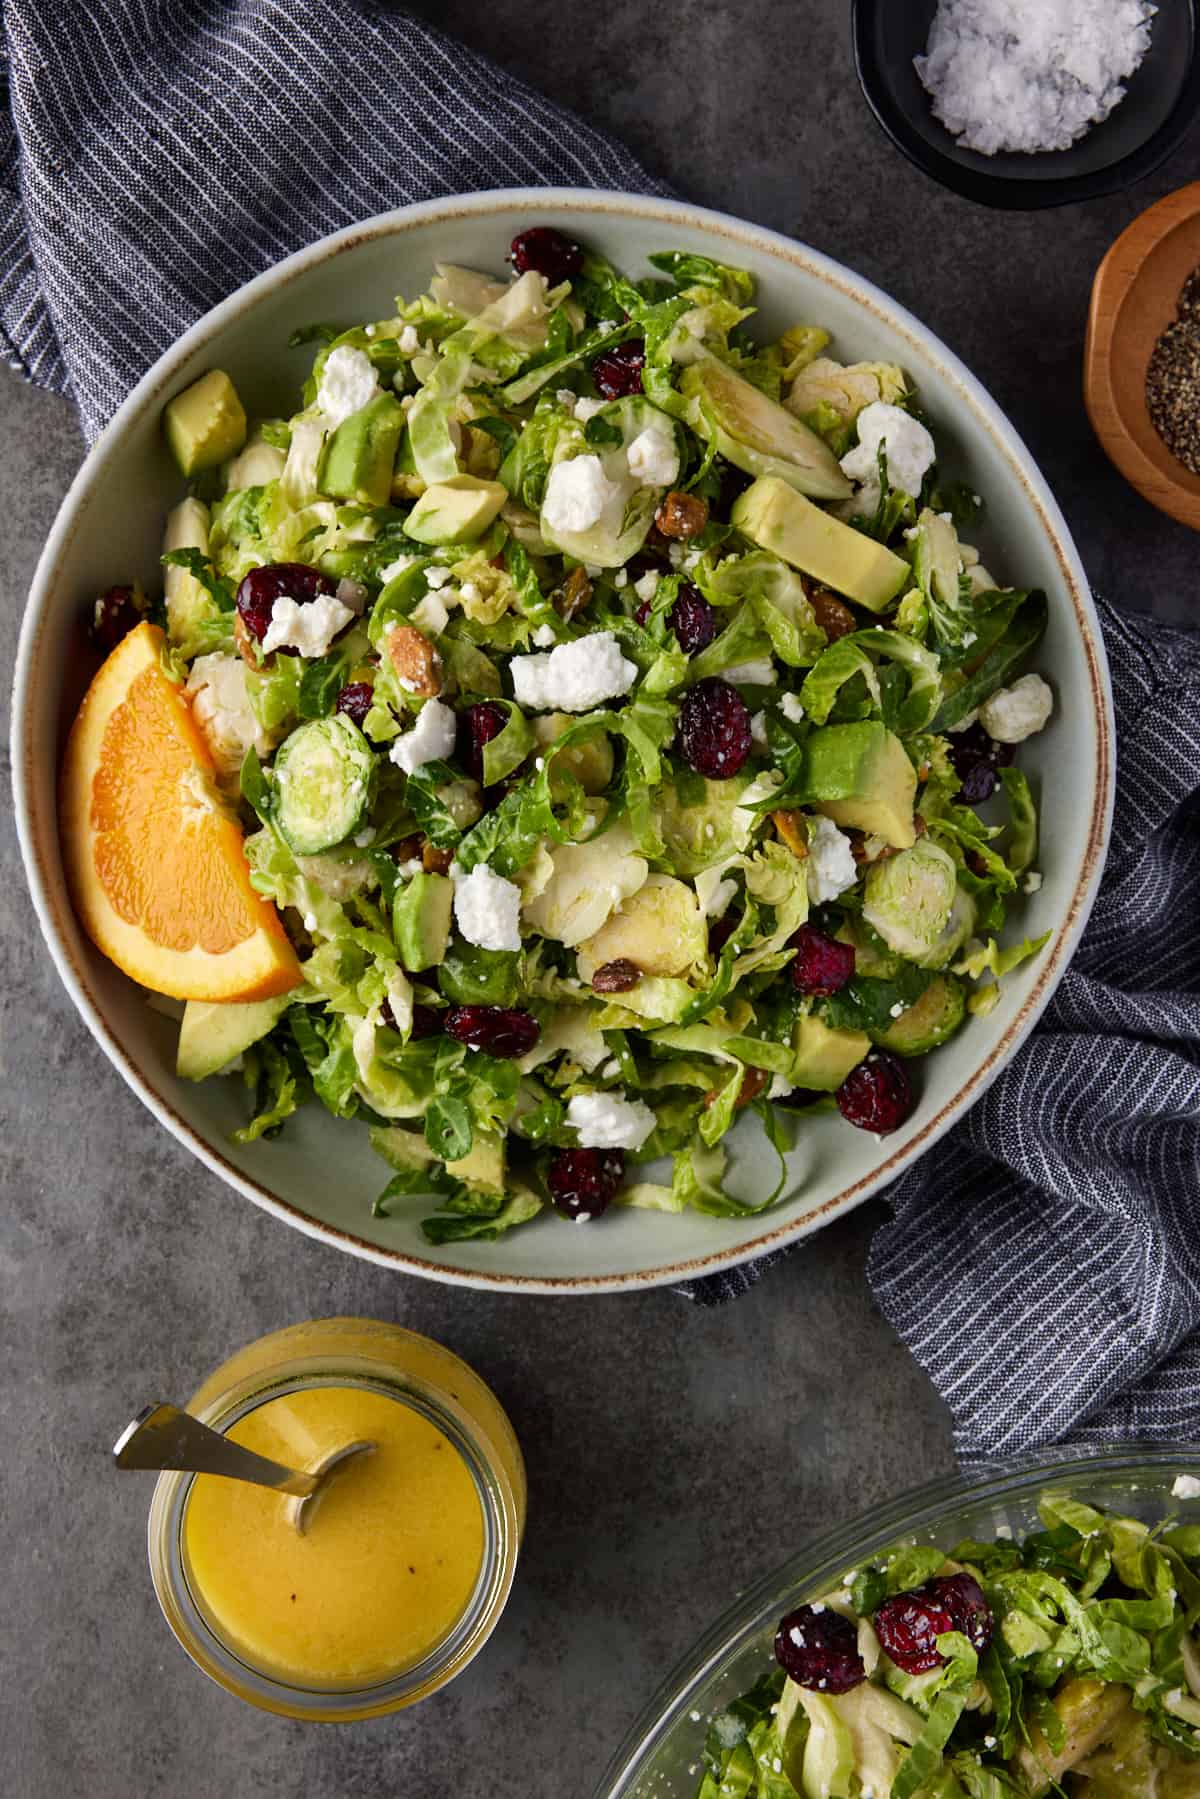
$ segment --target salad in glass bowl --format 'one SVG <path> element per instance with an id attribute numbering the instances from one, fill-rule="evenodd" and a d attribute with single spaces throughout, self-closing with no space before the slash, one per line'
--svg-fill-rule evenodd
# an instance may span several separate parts
<path id="1" fill-rule="evenodd" d="M 308 324 L 295 337 L 316 347 L 298 413 L 249 423 L 229 376 L 214 369 L 170 401 L 163 424 L 189 489 L 167 518 L 163 603 L 117 588 L 95 602 L 94 635 L 109 650 L 150 614 L 244 838 L 253 887 L 279 910 L 300 970 L 288 992 L 238 1002 L 188 999 L 177 1067 L 194 1080 L 235 1073 L 250 1095 L 242 1142 L 276 1133 L 309 1100 L 365 1126 L 390 1172 L 376 1211 L 423 1206 L 428 1239 L 494 1238 L 550 1206 L 583 1223 L 615 1204 L 743 1217 L 777 1196 L 730 1182 L 723 1139 L 747 1107 L 781 1153 L 816 1108 L 880 1136 L 900 1126 L 916 1104 L 915 1064 L 996 1002 L 999 979 L 1041 946 L 1009 927 L 1009 911 L 1039 885 L 1035 802 L 1015 751 L 1051 717 L 1051 689 L 1025 666 L 1047 622 L 1044 594 L 999 585 L 968 540 L 982 501 L 940 471 L 933 427 L 900 366 L 839 360 L 818 320 L 756 341 L 750 275 L 700 255 L 664 251 L 638 282 L 554 229 L 534 225 L 514 239 L 508 278 L 438 264 L 427 292 L 370 324 Z M 638 1179 L 639 1165 L 665 1159 L 665 1178 Z"/>

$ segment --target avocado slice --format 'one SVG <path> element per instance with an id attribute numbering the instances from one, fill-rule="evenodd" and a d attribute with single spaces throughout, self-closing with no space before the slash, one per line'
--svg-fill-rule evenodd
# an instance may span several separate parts
<path id="1" fill-rule="evenodd" d="M 407 535 L 422 543 L 433 545 L 468 541 L 481 535 L 492 523 L 508 499 L 508 492 L 500 483 L 463 474 L 427 487 L 408 515 L 404 527 Z"/>
<path id="2" fill-rule="evenodd" d="M 318 490 L 328 496 L 367 506 L 384 506 L 390 499 L 396 454 L 405 422 L 404 412 L 393 394 L 383 392 L 347 418 L 334 430 L 325 447 L 318 479 Z"/>
<path id="3" fill-rule="evenodd" d="M 291 994 L 286 994 L 259 1001 L 214 1003 L 188 1000 L 181 1024 L 177 1050 L 176 1071 L 181 1078 L 198 1081 L 218 1073 L 271 1030 L 291 1001 Z"/>
<path id="4" fill-rule="evenodd" d="M 807 786 L 816 810 L 840 826 L 879 836 L 890 846 L 904 850 L 916 842 L 913 814 L 916 791 L 916 772 L 900 740 L 878 720 L 821 727 L 810 735 L 805 744 Z"/>
<path id="5" fill-rule="evenodd" d="M 236 453 L 244 444 L 247 433 L 246 413 L 230 377 L 223 370 L 211 370 L 171 400 L 164 411 L 163 426 L 171 450 L 182 473 L 189 476 L 218 465 Z"/>
<path id="6" fill-rule="evenodd" d="M 847 499 L 853 490 L 831 450 L 810 427 L 726 364 L 706 355 L 686 368 L 679 388 L 687 404 L 686 417 L 695 431 L 736 467 L 753 476 L 776 478 L 798 492 L 822 499 Z"/>
<path id="7" fill-rule="evenodd" d="M 920 1056 L 944 1043 L 961 1025 L 965 1012 L 965 992 L 962 984 L 952 976 L 942 976 L 932 982 L 922 995 L 890 1024 L 886 1030 L 874 1034 L 875 1043 L 905 1057 Z"/>
<path id="8" fill-rule="evenodd" d="M 454 889 L 452 880 L 446 876 L 423 872 L 415 875 L 396 895 L 393 912 L 393 929 L 400 961 L 407 971 L 418 972 L 440 964 L 444 959 L 450 938 Z"/>
<path id="9" fill-rule="evenodd" d="M 503 1192 L 505 1184 L 505 1139 L 503 1134 L 476 1132 L 469 1153 L 459 1160 L 446 1164 L 447 1173 L 473 1188 L 494 1192 Z"/>
<path id="10" fill-rule="evenodd" d="M 870 1039 L 865 1033 L 828 1027 L 816 1014 L 800 1014 L 796 1019 L 793 1036 L 794 1059 L 787 1077 L 794 1085 L 818 1091 L 834 1092 L 871 1049 Z"/>
<path id="11" fill-rule="evenodd" d="M 213 616 L 215 608 L 204 587 L 185 568 L 168 565 L 163 574 L 168 634 L 173 645 L 187 649 L 198 628 Z M 207 556 L 210 545 L 210 515 L 208 507 L 193 497 L 187 497 L 168 513 L 163 542 L 164 553 L 179 549 L 194 548 Z"/>
<path id="12" fill-rule="evenodd" d="M 832 589 L 874 612 L 882 611 L 912 579 L 909 564 L 883 545 L 822 510 L 777 475 L 758 479 L 736 500 L 731 513 L 732 522 L 747 538 Z"/>

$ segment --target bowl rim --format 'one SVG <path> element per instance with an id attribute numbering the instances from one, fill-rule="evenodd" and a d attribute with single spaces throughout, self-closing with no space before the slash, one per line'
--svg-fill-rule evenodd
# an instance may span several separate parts
<path id="1" fill-rule="evenodd" d="M 1108 664 L 1089 584 L 1062 512 L 1022 438 L 979 381 L 937 336 L 872 282 L 797 240 L 713 210 L 654 197 L 600 189 L 490 189 L 396 209 L 327 235 L 253 278 L 199 319 L 145 373 L 92 445 L 62 503 L 33 576 L 19 637 L 13 682 L 12 757 L 17 834 L 39 928 L 64 985 L 85 1023 L 116 1070 L 166 1129 L 230 1187 L 306 1235 L 387 1267 L 478 1290 L 567 1295 L 644 1290 L 724 1271 L 799 1240 L 864 1201 L 906 1169 L 956 1122 L 1015 1054 L 1045 1007 L 1079 940 L 1096 895 L 1111 827 L 1114 791 L 1115 732 Z M 1054 552 L 1087 665 L 1090 707 L 1098 738 L 1087 840 L 1075 886 L 1023 1003 L 995 1047 L 915 1137 L 821 1205 L 788 1222 L 775 1222 L 748 1242 L 647 1269 L 601 1274 L 536 1275 L 451 1266 L 405 1250 L 386 1248 L 308 1214 L 237 1168 L 176 1111 L 170 1099 L 138 1071 L 110 1028 L 87 973 L 55 922 L 56 905 L 65 891 L 58 863 L 57 817 L 39 822 L 34 801 L 34 708 L 39 642 L 60 558 L 74 535 L 76 514 L 102 479 L 108 453 L 137 415 L 162 400 L 183 365 L 263 297 L 363 241 L 400 234 L 433 223 L 531 209 L 575 219 L 599 216 L 652 220 L 668 231 L 682 224 L 787 263 L 821 280 L 877 316 L 890 332 L 932 362 L 1009 465 Z"/>
<path id="2" fill-rule="evenodd" d="M 1140 212 L 1111 244 L 1097 268 L 1091 290 L 1085 340 L 1083 386 L 1085 408 L 1097 440 L 1113 466 L 1145 500 L 1161 512 L 1193 530 L 1200 530 L 1200 494 L 1169 468 L 1149 457 L 1125 425 L 1113 388 L 1113 363 L 1125 303 L 1139 282 L 1150 253 L 1178 228 L 1200 217 L 1200 179 L 1182 185 Z"/>
<path id="3" fill-rule="evenodd" d="M 675 1664 L 638 1713 L 605 1767 L 591 1799 L 634 1799 L 633 1782 L 649 1772 L 649 1760 L 685 1708 L 695 1711 L 704 1687 L 719 1665 L 763 1627 L 763 1616 L 777 1607 L 780 1588 L 809 1589 L 832 1565 L 850 1566 L 894 1542 L 936 1527 L 945 1514 L 960 1505 L 1014 1499 L 1070 1479 L 1073 1470 L 1088 1478 L 1135 1476 L 1148 1480 L 1200 1464 L 1200 1444 L 1130 1444 L 1124 1445 L 1066 1445 L 1039 1449 L 1037 1459 L 1011 1458 L 987 1462 L 969 1470 L 953 1472 L 889 1498 L 842 1524 L 805 1540 L 802 1547 L 745 1588 Z"/>
<path id="4" fill-rule="evenodd" d="M 1106 196 L 1141 181 L 1157 169 L 1190 131 L 1200 108 L 1200 55 L 1197 51 L 1197 0 L 1186 0 L 1191 28 L 1191 50 L 1180 91 L 1166 119 L 1142 144 L 1103 168 L 1084 174 L 1019 180 L 971 168 L 929 143 L 912 123 L 879 66 L 869 34 L 880 8 L 895 0 L 852 0 L 851 21 L 855 68 L 864 97 L 881 128 L 911 164 L 943 186 L 971 200 L 1001 210 L 1033 211 Z"/>

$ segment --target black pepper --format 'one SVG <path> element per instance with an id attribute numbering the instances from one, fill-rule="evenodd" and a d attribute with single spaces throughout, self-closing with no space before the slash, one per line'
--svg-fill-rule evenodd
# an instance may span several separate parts
<path id="1" fill-rule="evenodd" d="M 1178 316 L 1157 338 L 1148 364 L 1145 389 L 1147 407 L 1152 424 L 1172 455 L 1193 473 L 1200 475 L 1200 266 L 1189 275 L 1181 291 L 1177 305 Z"/>

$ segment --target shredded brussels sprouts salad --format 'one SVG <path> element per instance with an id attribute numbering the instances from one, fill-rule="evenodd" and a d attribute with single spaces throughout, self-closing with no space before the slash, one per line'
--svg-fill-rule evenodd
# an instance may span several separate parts
<path id="1" fill-rule="evenodd" d="M 1041 1528 L 1021 1540 L 965 1541 L 946 1551 L 911 1543 L 849 1572 L 837 1590 L 787 1613 L 774 1642 L 777 1668 L 709 1722 L 698 1799 L 1021 1799 L 1051 1794 L 1079 1799 L 1191 1799 L 1200 1794 L 1200 1529 L 1167 1521 L 1156 1530 L 1057 1493 L 1042 1497 Z M 1193 1497 L 1200 1484 L 1184 1475 L 1175 1490 Z"/>
<path id="2" fill-rule="evenodd" d="M 428 291 L 372 324 L 307 326 L 292 341 L 316 346 L 299 412 L 250 425 L 229 376 L 214 370 L 170 402 L 164 427 L 190 488 L 167 521 L 165 622 L 174 662 L 230 795 L 243 811 L 253 885 L 277 904 L 302 962 L 303 984 L 276 1001 L 187 1007 L 178 1058 L 184 1076 L 239 1072 L 252 1101 L 242 1143 L 274 1135 L 309 1100 L 365 1125 L 390 1174 L 376 1213 L 423 1211 L 427 1239 L 495 1238 L 547 1206 L 581 1223 L 617 1205 L 738 1217 L 770 1207 L 786 1180 L 782 1154 L 811 1113 L 838 1108 L 849 1123 L 882 1136 L 914 1109 L 914 1063 L 996 1002 L 999 979 L 1042 945 L 1005 929 L 1009 908 L 1039 885 L 1035 805 L 1014 748 L 1048 721 L 1052 694 L 1039 674 L 1018 674 L 1044 631 L 1045 596 L 998 585 L 966 538 L 981 502 L 939 470 L 933 429 L 901 367 L 835 359 L 820 323 L 799 323 L 770 344 L 753 336 L 753 278 L 698 255 L 667 250 L 639 282 L 548 226 L 514 239 L 508 279 L 439 264 Z M 776 1190 L 746 1191 L 728 1177 L 725 1137 L 744 1108 L 756 1110 L 781 1162 Z M 637 1165 L 670 1157 L 669 1180 L 637 1179 Z"/>

